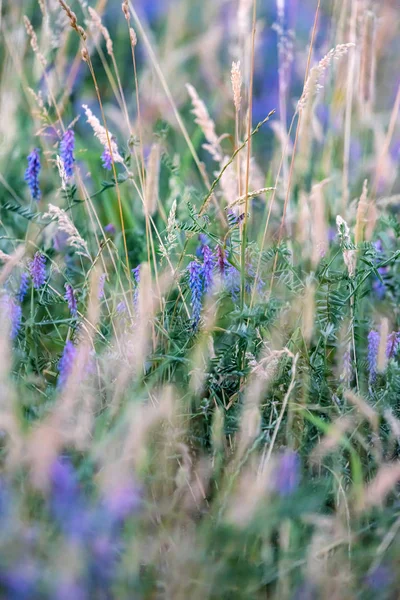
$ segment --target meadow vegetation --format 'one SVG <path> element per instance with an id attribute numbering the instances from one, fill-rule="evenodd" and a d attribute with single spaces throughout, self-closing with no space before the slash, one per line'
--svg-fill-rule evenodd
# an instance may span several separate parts
<path id="1" fill-rule="evenodd" d="M 194 600 L 399 598 L 400 587 L 400 321 L 399 124 L 400 12 L 398 0 L 88 0 L 0 0 L 0 597 L 10 599 L 149 599 Z"/>

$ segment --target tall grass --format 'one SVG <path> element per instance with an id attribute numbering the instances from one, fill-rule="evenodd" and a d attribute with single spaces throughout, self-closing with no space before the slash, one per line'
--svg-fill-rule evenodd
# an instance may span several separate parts
<path id="1" fill-rule="evenodd" d="M 0 321 L 0 596 L 6 598 L 169 598 L 174 599 L 275 598 L 398 598 L 399 590 L 400 377 L 398 163 L 400 89 L 396 81 L 400 15 L 391 1 L 337 3 L 308 0 L 299 7 L 283 0 L 263 3 L 250 0 L 96 3 L 56 0 L 6 2 L 1 5 L 0 285 L 2 317 Z"/>

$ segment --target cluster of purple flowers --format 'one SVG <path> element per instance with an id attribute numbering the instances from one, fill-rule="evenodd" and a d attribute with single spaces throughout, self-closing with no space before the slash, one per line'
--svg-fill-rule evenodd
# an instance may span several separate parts
<path id="1" fill-rule="evenodd" d="M 379 267 L 377 270 L 381 278 L 376 277 L 373 283 L 373 288 L 378 298 L 381 299 L 384 297 L 386 291 L 385 276 L 387 276 L 389 269 L 388 265 L 384 267 Z M 378 240 L 374 245 L 375 249 L 377 253 L 377 260 L 381 260 L 384 256 L 384 251 L 382 241 Z"/>
<path id="2" fill-rule="evenodd" d="M 76 348 L 72 342 L 68 340 L 65 345 L 62 356 L 59 362 L 58 368 L 59 370 L 58 387 L 60 388 L 64 387 L 72 371 L 76 355 Z"/>
<path id="3" fill-rule="evenodd" d="M 101 157 L 102 162 L 102 166 L 107 170 L 111 170 L 112 166 L 112 158 L 110 153 L 108 149 L 106 148 L 105 148 Z"/>
<path id="4" fill-rule="evenodd" d="M 274 489 L 279 496 L 284 497 L 292 495 L 297 489 L 300 483 L 301 469 L 301 462 L 298 453 L 292 450 L 286 450 L 280 456 L 275 470 L 274 479 Z"/>
<path id="5" fill-rule="evenodd" d="M 62 139 L 60 143 L 60 156 L 62 160 L 64 167 L 66 175 L 69 179 L 73 174 L 73 169 L 75 160 L 74 158 L 75 140 L 75 136 L 73 131 L 69 129 L 64 134 Z"/>
<path id="6" fill-rule="evenodd" d="M 202 304 L 202 299 L 204 287 L 203 276 L 203 267 L 198 261 L 191 261 L 188 266 L 189 276 L 189 286 L 191 294 L 192 320 L 193 328 L 197 329 L 200 319 Z"/>
<path id="7" fill-rule="evenodd" d="M 68 306 L 69 309 L 72 317 L 76 317 L 77 313 L 77 301 L 75 293 L 75 291 L 71 285 L 67 283 L 66 285 L 65 283 L 65 288 L 66 292 L 64 297 L 67 302 Z"/>
<path id="8" fill-rule="evenodd" d="M 2 312 L 6 317 L 10 324 L 10 335 L 12 339 L 16 338 L 19 332 L 21 326 L 22 316 L 22 310 L 20 305 L 15 298 L 7 294 L 3 294 L 0 299 L 0 307 Z"/>
<path id="9" fill-rule="evenodd" d="M 28 166 L 25 173 L 25 180 L 27 183 L 31 192 L 32 198 L 37 201 L 39 201 L 41 197 L 41 193 L 39 185 L 39 177 L 41 166 L 39 154 L 39 149 L 36 148 L 29 154 L 28 159 Z"/>
<path id="10" fill-rule="evenodd" d="M 376 380 L 377 370 L 377 361 L 380 342 L 380 333 L 375 330 L 371 330 L 368 335 L 368 353 L 367 357 L 370 383 L 372 383 Z M 387 337 L 386 348 L 386 356 L 388 360 L 395 357 L 400 346 L 400 332 L 393 332 Z"/>
<path id="11" fill-rule="evenodd" d="M 135 284 L 135 287 L 133 299 L 134 308 L 136 309 L 138 308 L 139 296 L 139 287 L 140 279 L 141 265 L 139 265 L 133 269 L 132 268 L 132 272 Z"/>
<path id="12" fill-rule="evenodd" d="M 20 303 L 22 303 L 26 295 L 29 288 L 29 275 L 27 272 L 23 272 L 21 276 L 20 284 L 19 289 L 17 294 L 17 298 Z"/>
<path id="13" fill-rule="evenodd" d="M 34 289 L 40 289 L 44 285 L 46 278 L 46 259 L 44 255 L 39 252 L 36 252 L 33 259 L 30 264 L 29 269 L 30 269 L 30 273 L 33 283 Z"/>

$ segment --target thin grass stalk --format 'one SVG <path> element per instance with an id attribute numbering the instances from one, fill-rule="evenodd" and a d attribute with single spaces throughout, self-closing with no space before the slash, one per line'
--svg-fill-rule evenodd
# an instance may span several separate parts
<path id="1" fill-rule="evenodd" d="M 252 114 L 254 73 L 255 59 L 255 42 L 256 26 L 257 4 L 257 0 L 253 0 L 252 34 L 252 38 L 250 76 L 248 111 L 247 136 L 248 140 L 247 145 L 247 158 L 246 167 L 245 190 L 245 196 L 244 217 L 242 230 L 241 251 L 241 307 L 243 308 L 245 301 L 245 287 L 246 265 L 246 255 L 247 237 L 248 221 L 249 199 L 250 162 L 252 145 L 251 140 Z"/>

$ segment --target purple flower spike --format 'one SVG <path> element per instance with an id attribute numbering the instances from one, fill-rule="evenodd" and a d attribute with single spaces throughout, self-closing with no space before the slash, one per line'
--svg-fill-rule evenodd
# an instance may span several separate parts
<path id="1" fill-rule="evenodd" d="M 189 286 L 191 293 L 192 316 L 192 320 L 194 329 L 197 329 L 199 323 L 202 305 L 203 285 L 203 268 L 201 264 L 193 260 L 188 266 L 189 276 Z"/>
<path id="2" fill-rule="evenodd" d="M 20 304 L 19 304 L 13 300 L 10 300 L 10 308 L 11 330 L 11 339 L 15 339 L 20 331 L 22 318 L 22 310 Z"/>
<path id="3" fill-rule="evenodd" d="M 32 198 L 37 201 L 39 201 L 41 197 L 41 193 L 39 185 L 39 175 L 41 167 L 40 159 L 39 154 L 39 149 L 35 149 L 28 155 L 28 166 L 25 173 L 25 180 L 27 183 L 31 192 Z"/>
<path id="4" fill-rule="evenodd" d="M 71 341 L 67 341 L 67 342 L 64 348 L 63 354 L 59 362 L 59 372 L 58 387 L 61 388 L 64 386 L 68 378 L 72 371 L 73 366 L 76 355 L 76 349 Z"/>
<path id="5" fill-rule="evenodd" d="M 388 359 L 394 358 L 396 355 L 399 348 L 400 342 L 400 332 L 392 332 L 388 337 L 386 351 L 386 355 Z"/>
<path id="6" fill-rule="evenodd" d="M 66 292 L 64 297 L 68 304 L 68 307 L 70 311 L 72 317 L 76 317 L 77 313 L 77 302 L 74 289 L 69 283 L 65 284 L 65 288 Z"/>
<path id="7" fill-rule="evenodd" d="M 134 292 L 133 303 L 136 310 L 138 306 L 139 296 L 139 289 L 140 277 L 141 265 L 138 265 L 136 268 L 132 269 L 132 272 L 136 286 Z"/>
<path id="8" fill-rule="evenodd" d="M 388 589 L 393 583 L 395 579 L 394 573 L 392 569 L 386 565 L 379 565 L 368 574 L 365 579 L 365 583 L 370 589 L 381 593 Z"/>
<path id="9" fill-rule="evenodd" d="M 23 272 L 21 276 L 19 291 L 18 290 L 17 297 L 18 301 L 22 303 L 27 293 L 29 286 L 29 275 L 27 272 Z"/>
<path id="10" fill-rule="evenodd" d="M 202 250 L 203 258 L 203 263 L 204 285 L 204 292 L 207 293 L 212 289 L 214 277 L 214 269 L 215 261 L 213 253 L 208 245 L 204 245 Z"/>
<path id="11" fill-rule="evenodd" d="M 104 289 L 106 277 L 106 274 L 104 273 L 100 276 L 99 280 L 98 289 L 98 299 L 100 300 L 104 298 Z"/>
<path id="12" fill-rule="evenodd" d="M 285 497 L 289 496 L 295 492 L 299 485 L 300 481 L 300 469 L 301 465 L 299 455 L 294 451 L 290 450 L 286 450 L 281 456 L 279 460 L 275 474 L 275 479 L 274 484 L 275 490 L 280 496 Z"/>
<path id="13" fill-rule="evenodd" d="M 368 359 L 369 379 L 370 383 L 374 382 L 376 378 L 377 368 L 377 361 L 380 339 L 380 335 L 376 330 L 371 330 L 368 335 Z"/>
<path id="14" fill-rule="evenodd" d="M 115 235 L 116 231 L 116 228 L 114 224 L 112 223 L 110 223 L 104 227 L 104 231 L 109 234 L 111 235 Z"/>
<path id="15" fill-rule="evenodd" d="M 105 148 L 101 158 L 102 160 L 103 167 L 108 170 L 111 170 L 112 166 L 112 159 L 109 150 L 106 148 Z"/>
<path id="16" fill-rule="evenodd" d="M 74 158 L 75 140 L 74 132 L 71 130 L 67 130 L 64 134 L 60 144 L 60 156 L 63 162 L 65 172 L 68 178 L 72 177 L 73 173 L 73 168 L 75 160 Z"/>
<path id="17" fill-rule="evenodd" d="M 40 253 L 41 252 L 36 252 L 33 259 L 30 264 L 30 273 L 32 278 L 33 284 L 35 289 L 40 289 L 44 285 L 46 278 L 46 271 L 45 266 L 46 260 L 45 256 Z"/>

